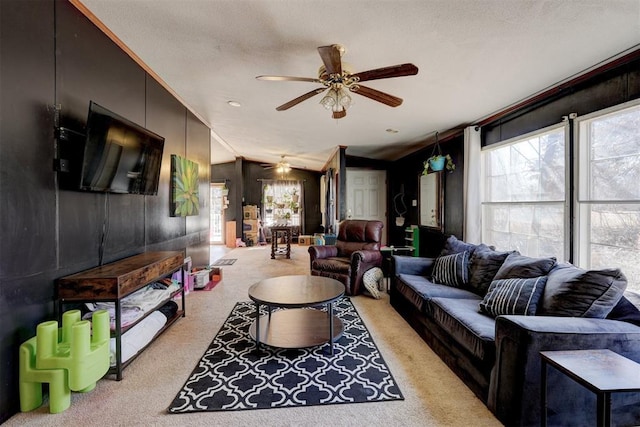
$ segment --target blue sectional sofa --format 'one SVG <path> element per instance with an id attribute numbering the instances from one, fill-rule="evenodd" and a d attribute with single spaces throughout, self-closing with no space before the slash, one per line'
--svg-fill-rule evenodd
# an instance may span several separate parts
<path id="1" fill-rule="evenodd" d="M 640 295 L 626 291 L 627 281 L 618 269 L 586 271 L 566 263 L 557 263 L 554 258 L 528 258 L 516 252 L 499 252 L 485 245 L 471 245 L 450 236 L 435 258 L 392 256 L 393 275 L 390 291 L 391 304 L 443 360 L 506 426 L 540 426 L 540 388 L 541 370 L 540 351 L 608 348 L 640 363 Z M 553 426 L 579 426 L 594 425 L 596 417 L 596 400 L 593 394 L 550 367 L 548 377 L 548 423 Z M 613 395 L 613 425 L 640 425 L 640 394 L 628 393 Z"/>

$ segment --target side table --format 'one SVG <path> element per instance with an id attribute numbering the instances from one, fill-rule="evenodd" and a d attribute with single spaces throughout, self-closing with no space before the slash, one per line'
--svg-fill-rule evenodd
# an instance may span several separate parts
<path id="1" fill-rule="evenodd" d="M 547 426 L 547 395 L 546 388 L 548 364 L 552 366 L 558 370 L 597 395 L 597 426 L 611 426 L 611 392 L 635 392 L 640 391 L 640 364 L 607 349 L 598 349 L 596 350 L 547 351 L 540 352 L 542 362 L 541 371 L 541 426 Z"/>
<path id="2" fill-rule="evenodd" d="M 391 265 L 391 255 L 413 255 L 414 248 L 410 246 L 402 246 L 398 247 L 390 246 L 387 247 L 382 247 L 380 250 L 382 257 L 382 267 L 383 275 L 385 282 L 386 291 L 389 292 L 390 287 Z"/>
<path id="3" fill-rule="evenodd" d="M 271 255 L 271 259 L 275 259 L 275 255 L 285 255 L 287 259 L 290 259 L 291 248 L 292 232 L 292 226 L 284 225 L 276 225 L 269 226 L 272 234 Z M 278 248 L 278 243 L 279 237 L 283 238 L 285 242 L 285 248 Z"/>

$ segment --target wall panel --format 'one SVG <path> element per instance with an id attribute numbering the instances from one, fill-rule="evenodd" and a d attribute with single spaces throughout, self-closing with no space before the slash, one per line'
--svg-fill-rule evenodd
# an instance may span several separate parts
<path id="1" fill-rule="evenodd" d="M 56 1 L 56 101 L 61 107 L 61 125 L 84 133 L 89 103 L 91 99 L 106 108 L 136 123 L 145 125 L 145 72 L 127 55 L 75 8 L 65 1 Z M 104 246 L 104 262 L 139 252 L 144 248 L 144 197 L 137 195 L 82 193 L 74 191 L 60 191 L 59 199 L 60 257 L 62 265 L 77 265 L 79 269 L 85 263 L 98 264 L 100 244 L 105 223 L 108 230 Z"/>
<path id="2" fill-rule="evenodd" d="M 185 218 L 170 216 L 171 153 L 185 157 L 186 133 L 186 108 L 156 82 L 148 76 L 147 81 L 147 98 L 146 127 L 156 133 L 164 137 L 165 141 L 158 194 L 154 196 L 145 196 L 146 208 L 146 245 L 155 244 L 163 241 L 175 239 L 184 235 L 186 231 L 186 223 Z"/>
<path id="3" fill-rule="evenodd" d="M 197 232 L 190 236 L 185 233 L 185 219 L 177 219 L 182 225 L 174 226 L 168 214 L 169 162 L 164 163 L 159 191 L 162 201 L 151 196 L 89 193 L 59 189 L 61 176 L 53 171 L 53 161 L 56 155 L 55 122 L 55 105 L 60 104 L 60 125 L 84 134 L 90 99 L 145 127 L 147 119 L 169 135 L 169 150 L 185 154 L 187 146 L 203 164 L 203 182 L 209 180 L 209 154 L 208 129 L 192 117 L 190 126 L 197 130 L 187 144 L 186 108 L 160 88 L 137 64 L 76 9 L 65 0 L 1 0 L 0 6 L 0 143 L 0 321 L 3 326 L 0 332 L 0 424 L 19 410 L 17 347 L 34 334 L 38 322 L 54 319 L 55 278 L 98 265 L 102 227 L 107 227 L 103 261 L 107 262 L 150 249 L 185 250 L 190 243 L 200 244 L 202 224 L 196 224 Z M 70 140 L 69 148 L 82 151 L 83 135 Z M 208 257 L 208 244 L 197 251 Z M 158 225 L 147 233 L 146 224 Z"/>
<path id="4" fill-rule="evenodd" d="M 52 167 L 54 148 L 53 127 L 55 86 L 54 23 L 54 3 L 1 0 L 0 5 L 0 113 L 0 325 L 0 425 L 18 409 L 18 346 L 33 334 L 34 327 L 51 311 L 53 293 L 51 277 L 57 265 L 55 211 L 56 198 L 54 173 Z"/>
<path id="5" fill-rule="evenodd" d="M 191 216 L 186 218 L 186 230 L 187 234 L 194 234 L 203 233 L 203 237 L 208 241 L 208 237 L 210 218 L 209 210 L 210 206 L 210 162 L 211 156 L 210 149 L 210 129 L 199 121 L 191 112 L 187 112 L 186 131 L 186 158 L 199 164 L 199 186 L 200 214 L 197 216 Z"/>

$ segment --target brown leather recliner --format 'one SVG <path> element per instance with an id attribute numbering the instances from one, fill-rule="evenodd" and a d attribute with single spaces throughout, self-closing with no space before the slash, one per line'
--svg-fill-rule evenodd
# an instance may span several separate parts
<path id="1" fill-rule="evenodd" d="M 362 279 L 363 274 L 372 267 L 381 267 L 382 259 L 380 244 L 383 225 L 382 221 L 356 220 L 345 220 L 339 224 L 339 229 L 335 245 L 313 246 L 309 247 L 311 275 L 329 277 L 342 282 L 345 286 L 345 294 L 350 295 L 358 295 L 363 288 Z"/>

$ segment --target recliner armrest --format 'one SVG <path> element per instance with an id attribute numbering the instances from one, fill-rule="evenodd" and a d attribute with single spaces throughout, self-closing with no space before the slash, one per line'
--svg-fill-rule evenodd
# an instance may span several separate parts
<path id="1" fill-rule="evenodd" d="M 352 261 L 357 259 L 360 263 L 376 263 L 381 264 L 382 256 L 381 252 L 378 250 L 360 250 L 352 253 L 351 257 Z"/>
<path id="2" fill-rule="evenodd" d="M 320 246 L 310 246 L 308 250 L 312 261 L 316 259 L 320 259 L 334 257 L 338 256 L 338 250 L 337 246 L 331 245 L 322 245 Z"/>

